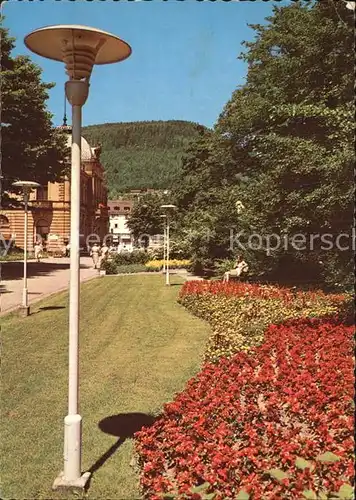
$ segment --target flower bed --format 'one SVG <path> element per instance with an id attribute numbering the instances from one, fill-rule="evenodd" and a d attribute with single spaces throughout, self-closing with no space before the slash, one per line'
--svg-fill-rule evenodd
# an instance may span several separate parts
<path id="1" fill-rule="evenodd" d="M 317 317 L 335 314 L 343 308 L 345 303 L 345 295 L 327 295 L 321 292 L 295 292 L 291 289 L 240 283 L 230 283 L 199 281 L 191 281 L 185 283 L 180 293 L 179 302 L 186 307 L 194 314 L 210 322 L 212 326 L 212 333 L 206 349 L 206 361 L 216 361 L 221 357 L 230 357 L 242 350 L 247 351 L 262 342 L 264 332 L 268 325 L 278 323 L 289 319 L 303 317 Z"/>
<path id="2" fill-rule="evenodd" d="M 164 413 L 153 426 L 136 434 L 136 446 L 142 468 L 141 483 L 146 498 L 154 500 L 169 492 L 176 498 L 212 498 L 219 500 L 230 498 L 261 500 L 289 498 L 293 499 L 308 498 L 327 499 L 326 492 L 337 491 L 345 483 L 353 481 L 353 339 L 354 327 L 339 324 L 336 320 L 304 319 L 290 321 L 281 325 L 271 325 L 266 332 L 264 344 L 247 353 L 241 352 L 230 359 L 221 359 L 218 364 L 206 364 L 200 373 L 188 383 L 186 390 L 177 396 L 175 401 L 165 406 Z M 202 484 L 206 494 L 195 492 L 191 488 Z"/>
<path id="3" fill-rule="evenodd" d="M 190 260 L 185 260 L 171 259 L 173 260 L 169 260 L 169 267 L 172 268 L 178 269 L 187 268 L 190 264 Z M 147 268 L 158 271 L 162 269 L 164 265 L 165 261 L 163 260 L 152 260 L 150 261 L 149 261 L 145 264 Z"/>

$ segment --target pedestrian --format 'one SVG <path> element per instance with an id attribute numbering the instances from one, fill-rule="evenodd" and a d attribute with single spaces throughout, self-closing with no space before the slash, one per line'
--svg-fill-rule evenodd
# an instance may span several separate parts
<path id="1" fill-rule="evenodd" d="M 229 282 L 231 276 L 235 276 L 239 279 L 243 273 L 248 271 L 249 268 L 248 265 L 242 257 L 242 256 L 238 255 L 233 269 L 224 273 L 223 280 L 225 282 Z"/>
<path id="2" fill-rule="evenodd" d="M 36 262 L 40 262 L 40 260 L 42 256 L 43 247 L 41 242 L 37 241 L 34 246 L 34 251 L 35 259 L 38 261 Z"/>
<path id="3" fill-rule="evenodd" d="M 70 242 L 68 242 L 66 246 L 66 257 L 69 257 L 70 255 Z"/>
<path id="4" fill-rule="evenodd" d="M 100 246 L 96 243 L 95 242 L 91 249 L 90 254 L 91 258 L 92 256 L 94 267 L 94 269 L 99 269 L 99 260 L 101 251 L 100 250 Z"/>
<path id="5" fill-rule="evenodd" d="M 106 243 L 105 241 L 101 249 L 100 266 L 101 268 L 101 264 L 107 260 L 109 253 L 109 248 Z"/>

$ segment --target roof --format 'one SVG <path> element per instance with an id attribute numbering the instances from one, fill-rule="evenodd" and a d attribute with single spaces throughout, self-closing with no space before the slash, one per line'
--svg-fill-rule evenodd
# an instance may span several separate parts
<path id="1" fill-rule="evenodd" d="M 110 200 L 112 201 L 108 201 L 107 205 L 109 210 L 109 215 L 111 215 L 118 214 L 116 215 L 125 214 L 131 212 L 133 205 L 133 204 L 132 200 Z"/>
<path id="2" fill-rule="evenodd" d="M 81 136 L 81 157 L 82 161 L 87 161 L 94 160 L 95 156 L 93 150 L 95 148 L 91 148 L 89 144 L 85 138 Z M 70 134 L 67 139 L 67 147 L 71 147 L 72 143 L 72 135 Z"/>

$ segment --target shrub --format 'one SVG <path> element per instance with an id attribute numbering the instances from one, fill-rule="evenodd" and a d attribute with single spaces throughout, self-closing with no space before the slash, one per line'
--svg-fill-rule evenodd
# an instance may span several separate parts
<path id="1" fill-rule="evenodd" d="M 335 320 L 303 319 L 270 326 L 265 335 L 265 342 L 248 354 L 241 352 L 230 359 L 221 359 L 217 365 L 207 363 L 198 375 L 189 381 L 185 390 L 177 396 L 173 402 L 166 405 L 163 413 L 152 426 L 136 434 L 136 447 L 141 467 L 141 483 L 145 497 L 154 500 L 178 491 L 179 498 L 212 498 L 219 500 L 230 498 L 249 498 L 256 500 L 269 500 L 283 498 L 326 498 L 324 492 L 337 491 L 345 483 L 352 484 L 354 475 L 353 443 L 353 327 L 342 325 Z M 198 485 L 204 485 L 205 494 L 191 493 Z"/>
<path id="2" fill-rule="evenodd" d="M 201 281 L 191 281 L 185 283 L 180 292 L 179 302 L 197 316 L 208 321 L 212 327 L 212 334 L 209 339 L 206 351 L 206 360 L 214 362 L 222 356 L 229 358 L 241 350 L 248 350 L 262 342 L 265 329 L 269 324 L 282 322 L 287 319 L 302 317 L 318 317 L 335 314 L 341 308 L 345 301 L 345 295 L 327 295 L 321 292 L 294 292 L 290 289 L 249 284 L 241 282 L 228 283 Z"/>
<path id="3" fill-rule="evenodd" d="M 116 274 L 124 274 L 131 273 L 147 272 L 149 271 L 144 264 L 128 264 L 126 265 L 121 265 L 116 267 Z"/>
<path id="4" fill-rule="evenodd" d="M 114 254 L 111 258 L 111 259 L 116 265 L 139 264 L 144 264 L 150 259 L 150 255 L 146 252 L 141 250 L 135 250 L 132 252 L 125 252 L 117 254 Z"/>
<path id="5" fill-rule="evenodd" d="M 113 260 L 103 260 L 105 261 L 101 262 L 100 269 L 105 270 L 107 275 L 116 274 L 117 274 L 117 266 L 114 262 Z"/>

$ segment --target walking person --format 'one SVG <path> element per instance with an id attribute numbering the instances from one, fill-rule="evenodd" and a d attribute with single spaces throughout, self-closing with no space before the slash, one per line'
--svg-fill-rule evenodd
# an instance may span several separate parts
<path id="1" fill-rule="evenodd" d="M 106 243 L 105 241 L 101 249 L 100 266 L 98 267 L 101 267 L 101 264 L 106 261 L 109 255 L 109 248 Z"/>
<path id="2" fill-rule="evenodd" d="M 70 242 L 68 242 L 66 246 L 66 257 L 69 257 L 70 255 Z"/>
<path id="3" fill-rule="evenodd" d="M 100 265 L 99 267 L 100 251 L 100 246 L 96 243 L 95 242 L 91 249 L 90 254 L 91 258 L 92 256 L 94 267 L 94 269 L 99 269 Z"/>
<path id="4" fill-rule="evenodd" d="M 229 282 L 231 276 L 235 276 L 238 278 L 240 278 L 242 274 L 247 272 L 249 268 L 247 263 L 246 262 L 242 257 L 243 256 L 238 255 L 236 259 L 235 266 L 232 270 L 225 272 L 223 278 L 223 282 Z"/>
<path id="5" fill-rule="evenodd" d="M 37 262 L 40 262 L 41 256 L 42 258 L 43 247 L 42 243 L 38 241 L 37 241 L 34 246 L 34 255 Z"/>

